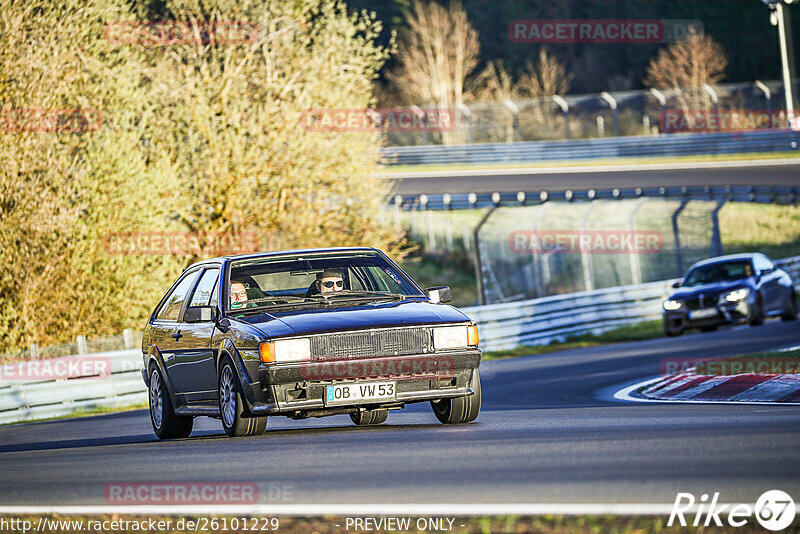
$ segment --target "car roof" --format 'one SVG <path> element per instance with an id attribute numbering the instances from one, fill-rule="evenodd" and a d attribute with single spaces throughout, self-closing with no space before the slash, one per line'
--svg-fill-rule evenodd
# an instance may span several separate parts
<path id="1" fill-rule="evenodd" d="M 373 247 L 328 247 L 326 248 L 294 249 L 234 255 L 222 256 L 207 259 L 196 262 L 186 268 L 187 269 L 206 264 L 213 263 L 221 263 L 245 259 L 253 259 L 265 257 L 272 257 L 293 254 L 316 254 L 330 252 L 382 252 L 378 249 Z"/>
<path id="2" fill-rule="evenodd" d="M 751 260 L 757 256 L 766 257 L 760 253 L 739 253 L 737 254 L 733 254 L 714 257 L 699 261 L 693 264 L 690 268 L 691 269 L 695 267 L 718 263 L 722 263 L 730 261 L 745 260 Z"/>

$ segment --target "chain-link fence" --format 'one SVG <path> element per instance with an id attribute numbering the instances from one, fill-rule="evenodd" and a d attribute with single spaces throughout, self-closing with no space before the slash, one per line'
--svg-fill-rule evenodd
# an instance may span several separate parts
<path id="1" fill-rule="evenodd" d="M 438 144 L 462 144 L 596 138 L 685 132 L 747 130 L 784 128 L 788 126 L 783 113 L 783 84 L 779 81 L 720 84 L 712 88 L 719 102 L 715 108 L 711 96 L 704 89 L 651 91 L 640 90 L 492 102 L 478 102 L 463 104 L 452 110 L 456 126 L 445 135 L 435 132 L 387 132 L 386 146 L 400 146 Z M 795 90 L 800 87 L 800 81 L 794 80 Z"/>
<path id="2" fill-rule="evenodd" d="M 671 201 L 642 198 L 635 200 L 598 200 L 591 202 L 547 202 L 537 206 L 453 211 L 394 211 L 395 224 L 406 227 L 411 237 L 429 253 L 446 255 L 458 250 L 468 252 L 480 269 L 482 303 L 508 302 L 557 294 L 657 281 L 681 276 L 687 267 L 698 260 L 723 252 L 716 215 L 723 204 L 709 201 Z"/>

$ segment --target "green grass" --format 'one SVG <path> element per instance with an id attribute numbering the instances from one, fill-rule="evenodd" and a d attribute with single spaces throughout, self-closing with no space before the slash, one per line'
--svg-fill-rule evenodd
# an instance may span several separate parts
<path id="1" fill-rule="evenodd" d="M 776 259 L 800 254 L 800 211 L 797 207 L 732 202 L 725 205 L 719 213 L 720 231 L 725 254 L 758 251 Z"/>
<path id="2" fill-rule="evenodd" d="M 483 352 L 482 360 L 492 360 L 543 354 L 559 351 L 598 346 L 631 341 L 638 341 L 657 338 L 664 335 L 663 325 L 660 320 L 643 322 L 633 325 L 625 326 L 596 335 L 588 334 L 568 337 L 564 342 L 554 342 L 547 345 L 527 345 L 508 350 Z"/>
<path id="3" fill-rule="evenodd" d="M 643 164 L 696 162 L 725 161 L 743 161 L 792 158 L 800 158 L 800 152 L 779 152 L 772 153 L 725 154 L 672 157 L 623 158 L 605 159 L 580 160 L 519 162 L 496 164 L 467 164 L 403 165 L 394 165 L 388 166 L 384 169 L 387 174 L 408 172 L 473 170 L 494 169 L 553 167 L 586 167 L 604 165 L 620 165 Z"/>

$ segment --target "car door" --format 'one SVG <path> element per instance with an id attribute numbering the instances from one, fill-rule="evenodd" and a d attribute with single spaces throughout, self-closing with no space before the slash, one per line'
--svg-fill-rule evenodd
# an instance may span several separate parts
<path id="1" fill-rule="evenodd" d="M 201 403 L 215 400 L 217 387 L 216 363 L 216 349 L 210 344 L 216 326 L 214 321 L 195 323 L 187 323 L 183 321 L 183 314 L 188 306 L 198 306 L 217 305 L 217 291 L 220 269 L 215 266 L 205 268 L 202 273 L 188 300 L 188 305 L 184 306 L 178 327 L 180 336 L 174 345 L 176 349 L 175 377 L 185 395 L 185 400 L 189 403 Z"/>
<path id="2" fill-rule="evenodd" d="M 164 378 L 171 383 L 176 394 L 181 395 L 183 391 L 177 378 L 176 358 L 177 344 L 182 335 L 179 331 L 179 322 L 186 296 L 194 285 L 200 272 L 199 268 L 186 273 L 176 282 L 163 300 L 155 314 L 152 323 L 152 332 L 151 343 L 161 355 L 168 375 Z"/>

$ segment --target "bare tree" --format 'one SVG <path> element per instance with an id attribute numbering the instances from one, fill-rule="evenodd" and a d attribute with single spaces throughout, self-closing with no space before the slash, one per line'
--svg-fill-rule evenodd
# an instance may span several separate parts
<path id="1" fill-rule="evenodd" d="M 699 109 L 708 109 L 712 106 L 710 98 L 702 89 L 703 84 L 713 85 L 723 79 L 727 61 L 723 48 L 710 37 L 692 32 L 687 38 L 659 51 L 658 55 L 649 63 L 645 85 L 660 89 L 671 89 L 676 90 L 679 103 L 684 112 Z"/>
<path id="2" fill-rule="evenodd" d="M 517 88 L 520 95 L 532 98 L 539 98 L 564 95 L 569 89 L 572 76 L 566 73 L 564 66 L 553 56 L 549 54 L 546 49 L 542 48 L 539 53 L 538 61 L 536 65 L 529 61 L 518 81 Z"/>
<path id="3" fill-rule="evenodd" d="M 439 108 L 452 109 L 455 105 L 463 102 L 465 80 L 478 64 L 479 49 L 478 34 L 472 27 L 460 2 L 454 0 L 446 7 L 432 1 L 415 0 L 406 14 L 406 27 L 400 34 L 398 41 L 398 54 L 399 66 L 389 74 L 389 78 L 410 103 L 432 104 Z M 443 142 L 452 142 L 452 133 L 443 132 Z"/>

